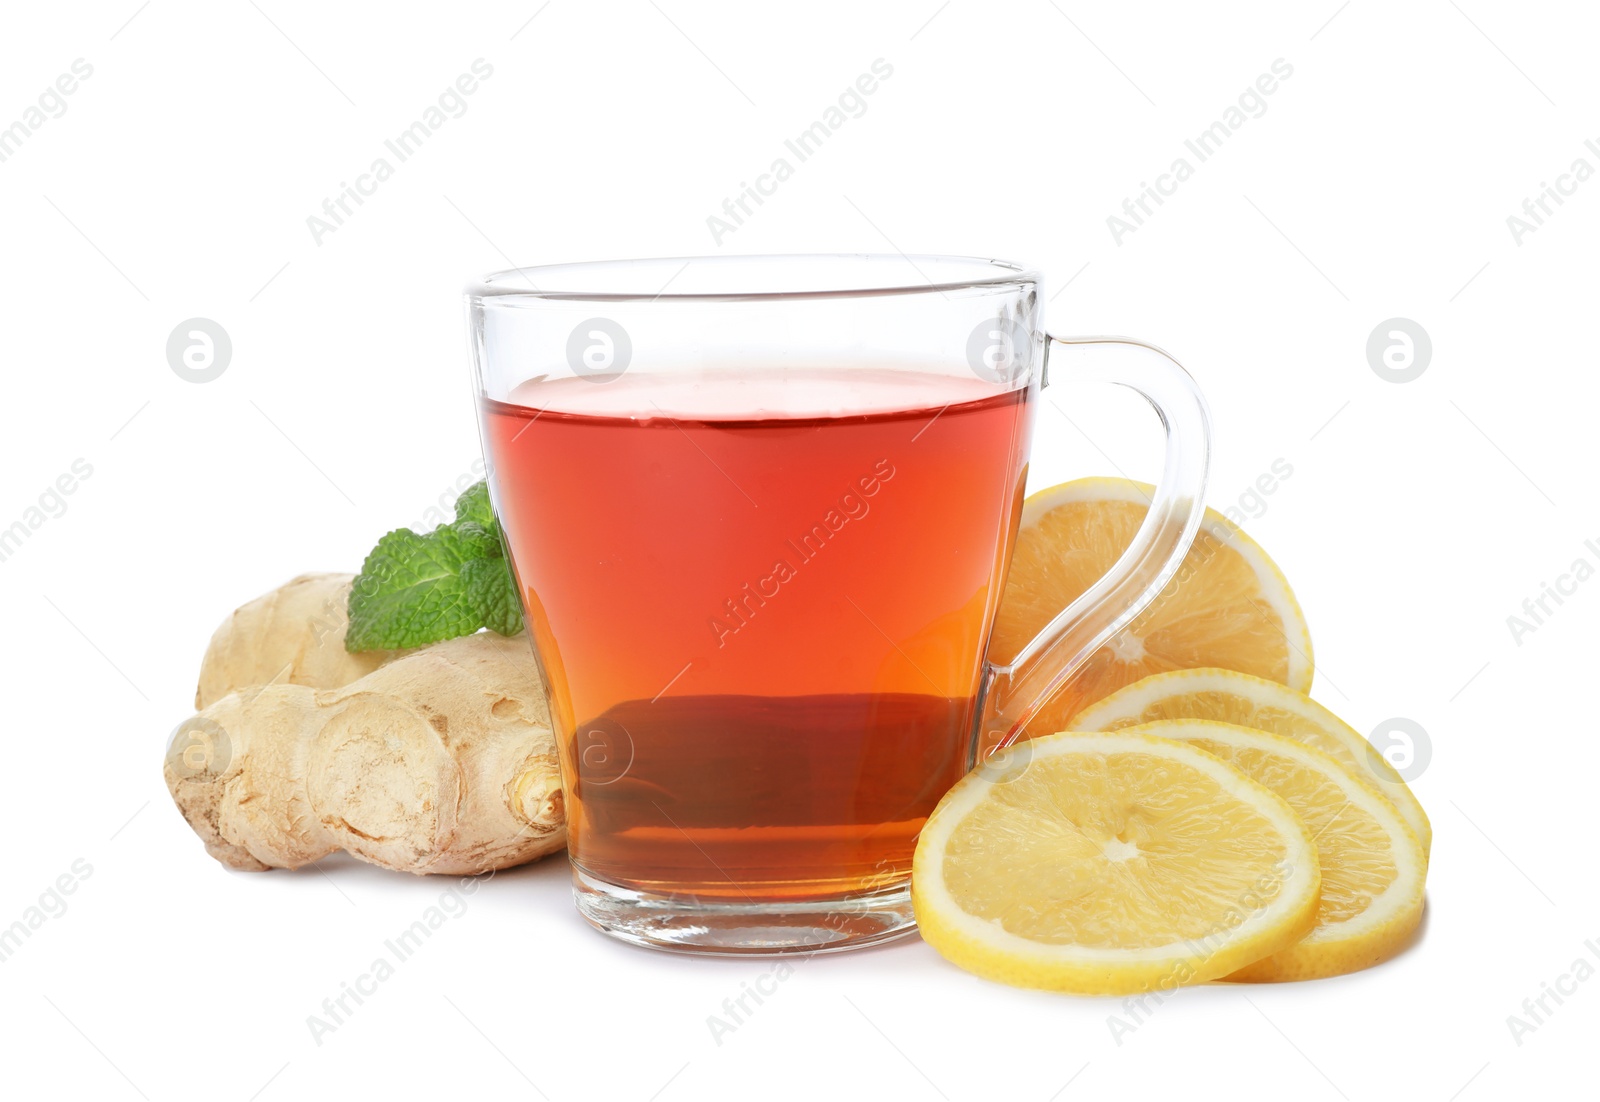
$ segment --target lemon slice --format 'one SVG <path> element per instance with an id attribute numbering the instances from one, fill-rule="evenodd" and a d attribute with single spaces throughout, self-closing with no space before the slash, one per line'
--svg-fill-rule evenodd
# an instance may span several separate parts
<path id="1" fill-rule="evenodd" d="M 1209 508 L 1180 571 L 1151 606 L 1093 655 L 1028 727 L 1039 734 L 1064 730 L 1074 712 L 1151 673 L 1200 667 L 1225 667 L 1277 681 L 1304 692 L 1310 689 L 1313 673 L 1311 641 L 1304 617 L 1282 572 L 1253 540 L 1220 514 Z M 997 664 L 1007 664 L 1038 631 L 1109 570 L 1129 544 L 1146 515 L 1154 488 L 1128 479 L 1091 478 L 1061 484 L 1031 495 L 1023 506 L 1020 529 L 988 655 Z"/>
<path id="2" fill-rule="evenodd" d="M 1224 669 L 1195 669 L 1152 675 L 1089 706 L 1070 721 L 1071 730 L 1112 731 L 1158 720 L 1199 719 L 1230 723 L 1291 738 L 1331 755 L 1343 765 L 1370 780 L 1392 802 L 1428 852 L 1431 848 L 1431 826 L 1424 809 L 1398 774 L 1359 733 L 1311 698 L 1274 682 Z"/>
<path id="3" fill-rule="evenodd" d="M 1421 844 L 1394 807 L 1377 788 L 1327 754 L 1292 739 L 1232 725 L 1199 720 L 1176 720 L 1151 723 L 1124 731 L 1183 740 L 1214 755 L 1281 796 L 1310 828 L 1318 851 L 1322 877 L 1316 925 L 1301 941 L 1254 962 L 1226 978 L 1259 982 L 1316 978 L 1347 973 L 1371 966 L 1396 954 L 1416 928 L 1422 915 L 1426 860 Z"/>
<path id="4" fill-rule="evenodd" d="M 1092 994 L 1127 994 L 1219 978 L 1300 941 L 1315 917 L 1321 876 L 1310 833 L 1284 800 L 1216 758 L 1185 744 L 1137 734 L 1066 734 L 1017 744 L 965 777 L 947 793 L 921 831 L 913 862 L 912 898 L 923 938 L 948 960 L 980 976 L 1019 986 Z"/>

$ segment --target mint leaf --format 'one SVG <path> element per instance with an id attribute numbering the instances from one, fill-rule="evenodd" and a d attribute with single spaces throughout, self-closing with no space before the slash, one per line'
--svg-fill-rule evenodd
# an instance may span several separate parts
<path id="1" fill-rule="evenodd" d="M 473 521 L 458 520 L 452 524 L 434 529 L 435 534 L 449 530 L 460 542 L 464 558 L 469 560 L 482 558 L 501 557 L 503 551 L 497 526 L 485 527 Z"/>
<path id="2" fill-rule="evenodd" d="M 456 500 L 456 520 L 422 535 L 403 528 L 385 535 L 368 556 L 352 588 L 345 645 L 350 652 L 380 649 L 405 649 L 473 633 L 486 626 L 503 635 L 514 635 L 524 629 L 519 596 L 501 541 L 501 533 L 488 496 L 486 482 L 479 481 Z"/>
<path id="3" fill-rule="evenodd" d="M 455 503 L 456 522 L 473 522 L 488 531 L 497 532 L 497 524 L 489 498 L 486 481 L 479 481 L 462 493 Z"/>
<path id="4" fill-rule="evenodd" d="M 467 562 L 482 558 L 488 535 L 475 525 L 476 532 L 458 532 L 452 524 L 421 535 L 404 528 L 386 534 L 368 556 L 350 594 L 346 649 L 352 652 L 380 649 L 404 649 L 475 632 L 482 624 L 482 616 L 469 597 L 460 571 Z"/>
<path id="5" fill-rule="evenodd" d="M 468 561 L 461 570 L 468 600 L 487 628 L 508 637 L 523 631 L 523 618 L 519 597 L 508 560 L 501 556 Z"/>

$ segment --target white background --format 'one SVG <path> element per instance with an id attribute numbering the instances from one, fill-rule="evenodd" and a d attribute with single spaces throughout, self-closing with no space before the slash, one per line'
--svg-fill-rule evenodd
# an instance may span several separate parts
<path id="1" fill-rule="evenodd" d="M 1506 1021 L 1600 939 L 1593 848 L 1597 582 L 1587 582 L 1519 645 L 1506 620 L 1580 558 L 1600 564 L 1593 450 L 1598 181 L 1589 181 L 1519 244 L 1505 220 L 1600 138 L 1597 18 L 1579 5 L 1461 1 L 1123 5 L 1041 0 L 763 5 L 540 0 L 431 6 L 121 0 L 108 4 L 8 5 L 0 22 L 0 127 L 83 57 L 94 73 L 0 168 L 0 306 L 6 362 L 0 528 L 18 519 L 79 458 L 94 472 L 0 569 L 6 722 L 0 927 L 18 918 L 78 858 L 93 872 L 0 969 L 0 1089 L 14 1096 L 283 1099 L 371 1095 L 655 1099 L 746 1096 L 1041 1099 L 1202 1093 L 1332 1099 L 1552 1096 L 1589 1075 L 1600 983 L 1585 983 L 1518 1045 Z M 728 252 L 904 250 L 1012 256 L 1045 269 L 1057 332 L 1131 332 L 1174 351 L 1206 389 L 1218 433 L 1210 502 L 1227 507 L 1280 457 L 1294 469 L 1248 526 L 1293 580 L 1318 646 L 1317 696 L 1362 731 L 1401 715 L 1430 732 L 1433 759 L 1414 785 L 1436 827 L 1425 937 L 1400 959 L 1364 974 L 1302 985 L 1184 989 L 1117 1044 L 1106 1021 L 1121 1004 L 1010 990 L 958 972 L 919 941 L 800 963 L 753 1017 L 716 1043 L 706 1021 L 770 966 L 657 955 L 609 942 L 579 922 L 559 859 L 497 877 L 319 1047 L 306 1024 L 447 886 L 344 861 L 300 873 L 231 874 L 210 860 L 170 804 L 158 768 L 167 733 L 186 715 L 208 633 L 232 607 L 306 569 L 354 569 L 379 533 L 417 520 L 477 457 L 458 292 L 469 276 L 513 263 Z M 1113 396 L 1068 389 L 1042 409 L 1034 486 L 1090 473 L 1156 473 L 1154 420 Z M 867 104 L 739 230 L 716 244 L 705 221 L 880 57 L 895 70 Z M 480 57 L 495 70 L 467 105 L 335 232 L 316 243 L 305 222 Z M 1143 227 L 1116 243 L 1105 221 L 1281 57 L 1294 75 Z M 199 315 L 226 327 L 235 351 L 222 378 L 197 386 L 168 369 L 164 344 L 177 323 Z M 1365 358 L 1369 332 L 1399 315 L 1431 333 L 1433 361 L 1414 383 L 1380 380 Z"/>

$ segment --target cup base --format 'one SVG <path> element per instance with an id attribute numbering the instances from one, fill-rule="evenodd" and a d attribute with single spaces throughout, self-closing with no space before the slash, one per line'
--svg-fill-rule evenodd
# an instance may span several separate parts
<path id="1" fill-rule="evenodd" d="M 908 884 L 847 898 L 810 902 L 745 903 L 703 902 L 645 892 L 605 882 L 574 866 L 574 893 L 578 911 L 591 925 L 614 938 L 642 947 L 689 954 L 742 956 L 749 955 L 806 955 L 846 951 L 898 939 L 916 932 Z"/>

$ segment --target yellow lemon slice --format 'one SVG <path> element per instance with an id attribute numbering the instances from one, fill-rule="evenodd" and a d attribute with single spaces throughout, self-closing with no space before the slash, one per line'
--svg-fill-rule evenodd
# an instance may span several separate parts
<path id="1" fill-rule="evenodd" d="M 1313 677 L 1312 646 L 1304 617 L 1282 572 L 1253 540 L 1220 514 L 1209 508 L 1180 572 L 1145 612 L 1101 648 L 1028 726 L 1033 733 L 1066 730 L 1069 718 L 1083 707 L 1150 674 L 1177 669 L 1221 666 L 1277 681 L 1307 692 Z M 1020 530 L 988 655 L 998 664 L 1007 664 L 1038 631 L 1107 572 L 1130 543 L 1147 512 L 1154 488 L 1128 479 L 1091 478 L 1060 484 L 1030 496 L 1023 505 Z"/>
<path id="2" fill-rule="evenodd" d="M 1183 740 L 1219 758 L 1282 797 L 1311 830 L 1321 865 L 1321 893 L 1315 926 L 1300 942 L 1279 950 L 1229 975 L 1227 979 L 1258 982 L 1317 978 L 1351 972 L 1375 965 L 1399 952 L 1416 928 L 1423 912 L 1426 860 L 1420 841 L 1377 788 L 1327 754 L 1291 739 L 1233 725 L 1197 720 L 1152 722 L 1123 732 Z"/>
<path id="3" fill-rule="evenodd" d="M 1197 669 L 1156 674 L 1128 686 L 1089 706 L 1069 722 L 1074 731 L 1112 731 L 1160 720 L 1195 719 L 1219 721 L 1289 737 L 1328 754 L 1359 775 L 1365 776 L 1392 802 L 1420 840 L 1425 852 L 1431 850 L 1431 825 L 1423 807 L 1394 769 L 1361 735 L 1320 704 L 1282 684 L 1224 669 Z"/>
<path id="4" fill-rule="evenodd" d="M 1310 833 L 1284 800 L 1237 770 L 1188 744 L 1135 734 L 1068 734 L 1019 743 L 966 776 L 946 794 L 921 832 L 912 867 L 912 901 L 924 939 L 951 962 L 980 976 L 1019 986 L 1089 994 L 1121 994 L 1160 989 L 1222 977 L 1300 940 L 1315 917 L 1321 877 Z"/>

